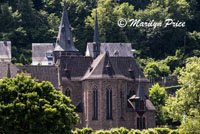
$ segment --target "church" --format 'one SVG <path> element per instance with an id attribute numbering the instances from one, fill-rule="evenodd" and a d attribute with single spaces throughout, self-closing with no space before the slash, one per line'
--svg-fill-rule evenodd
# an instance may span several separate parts
<path id="1" fill-rule="evenodd" d="M 0 41 L 0 80 L 4 77 L 13 77 L 22 72 L 35 78 L 39 82 L 44 81 L 49 81 L 54 85 L 55 89 L 60 91 L 65 95 L 71 98 L 73 104 L 76 108 L 75 110 L 80 117 L 79 122 L 76 127 L 80 128 L 87 127 L 95 129 L 93 130 L 123 127 L 130 129 L 144 129 L 156 127 L 155 120 L 155 108 L 148 98 L 149 80 L 144 75 L 141 69 L 133 57 L 132 47 L 130 43 L 101 43 L 99 40 L 97 14 L 96 12 L 94 35 L 93 42 L 87 44 L 85 56 L 80 55 L 78 49 L 74 46 L 71 29 L 66 8 L 64 7 L 56 43 L 32 43 L 32 65 L 17 66 L 11 63 L 11 41 Z"/>

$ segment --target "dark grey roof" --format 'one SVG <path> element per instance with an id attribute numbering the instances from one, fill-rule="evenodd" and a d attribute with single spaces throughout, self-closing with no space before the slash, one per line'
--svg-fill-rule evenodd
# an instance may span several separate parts
<path id="1" fill-rule="evenodd" d="M 155 111 L 156 109 L 152 103 L 149 99 L 146 99 L 146 107 L 148 111 Z"/>
<path id="2" fill-rule="evenodd" d="M 102 54 L 107 51 L 108 51 L 110 56 L 120 56 L 129 57 L 133 57 L 132 47 L 130 43 L 101 43 L 100 50 L 100 54 Z M 93 43 L 87 43 L 86 54 L 86 56 L 90 56 L 94 57 L 93 50 Z"/>
<path id="3" fill-rule="evenodd" d="M 36 66 L 31 65 L 27 66 L 18 66 L 18 68 L 22 71 L 20 72 L 24 72 L 30 74 L 32 78 L 34 78 L 38 80 L 40 81 L 38 82 L 45 81 L 49 81 L 53 84 L 56 89 L 58 89 L 58 70 L 56 66 L 42 66 L 38 65 Z"/>
<path id="4" fill-rule="evenodd" d="M 3 59 L 7 59 L 11 60 L 11 42 L 9 41 L 0 41 L 0 62 L 2 58 Z"/>
<path id="5" fill-rule="evenodd" d="M 84 77 L 83 76 L 83 80 L 88 79 L 94 79 L 109 78 L 113 78 L 122 79 L 131 80 L 135 79 L 132 77 L 134 74 L 135 78 L 136 81 L 140 80 L 138 78 L 139 74 L 141 74 L 141 81 L 148 81 L 144 76 L 144 75 L 139 66 L 134 59 L 135 58 L 129 57 L 108 57 L 110 56 L 106 53 L 99 55 L 93 62 L 91 66 L 92 70 L 88 69 Z M 110 67 L 108 71 L 108 62 Z M 130 69 L 130 68 L 132 68 L 131 72 Z"/>
<path id="6" fill-rule="evenodd" d="M 81 80 L 81 79 L 84 75 L 85 73 L 88 69 L 93 60 L 92 57 L 76 56 L 62 56 L 61 59 L 61 70 L 62 74 L 61 74 L 63 79 L 76 80 Z M 66 68 L 70 75 L 70 78 L 67 78 L 66 75 Z"/>
<path id="7" fill-rule="evenodd" d="M 16 73 L 20 70 L 16 67 L 17 66 L 11 63 L 5 62 L 0 62 L 0 79 L 4 78 L 2 77 L 7 77 L 8 73 L 8 64 L 10 64 L 10 76 L 13 77 L 14 77 L 18 74 Z"/>
<path id="8" fill-rule="evenodd" d="M 156 109 L 152 103 L 149 99 L 145 99 L 145 102 L 147 103 L 145 103 L 147 111 L 155 111 Z M 132 97 L 128 99 L 128 102 L 131 104 L 134 109 L 135 109 L 135 105 L 134 101 L 130 101 L 133 100 L 136 98 L 136 95 L 133 95 Z"/>
<path id="9" fill-rule="evenodd" d="M 67 11 L 65 6 L 64 6 L 62 15 L 61 22 L 59 28 L 58 36 L 57 37 L 56 46 L 54 51 L 76 51 L 77 53 L 78 49 L 76 49 L 73 42 L 71 30 L 71 25 L 70 27 Z"/>
<path id="10" fill-rule="evenodd" d="M 35 61 L 43 61 L 48 60 L 46 56 L 46 53 L 52 53 L 54 49 L 54 43 L 32 43 L 32 60 Z"/>

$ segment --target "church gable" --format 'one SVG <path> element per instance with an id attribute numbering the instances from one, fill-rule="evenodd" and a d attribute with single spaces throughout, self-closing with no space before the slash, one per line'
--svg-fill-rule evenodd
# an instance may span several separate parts
<path id="1" fill-rule="evenodd" d="M 129 57 L 123 57 L 117 56 L 119 57 L 109 56 L 108 52 L 107 51 L 106 53 L 99 55 L 92 63 L 90 67 L 89 67 L 82 80 L 88 79 L 92 79 L 113 78 L 117 79 L 134 80 L 138 80 L 139 75 L 141 75 L 141 80 L 148 82 L 149 82 L 145 77 L 139 66 L 134 59 L 135 58 Z"/>

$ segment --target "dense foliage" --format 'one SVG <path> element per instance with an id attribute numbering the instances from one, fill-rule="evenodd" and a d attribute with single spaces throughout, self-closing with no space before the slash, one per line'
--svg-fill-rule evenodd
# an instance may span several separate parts
<path id="1" fill-rule="evenodd" d="M 67 9 L 69 13 L 69 17 L 72 28 L 74 41 L 76 46 L 83 55 L 85 51 L 86 43 L 92 41 L 95 11 L 98 9 L 99 19 L 98 17 L 101 42 L 128 42 L 132 43 L 134 49 L 136 49 L 139 57 L 143 58 L 150 57 L 157 59 L 165 58 L 170 55 L 173 55 L 177 49 L 181 49 L 187 57 L 200 55 L 199 47 L 200 39 L 200 27 L 199 23 L 200 19 L 200 2 L 197 0 L 145 0 L 139 0 L 135 1 L 129 0 L 99 0 L 97 1 L 91 0 L 19 0 L 2 0 L 0 3 L 0 40 L 11 40 L 13 45 L 12 49 L 13 55 L 13 62 L 19 62 L 25 64 L 29 64 L 31 61 L 31 43 L 36 43 L 55 42 L 62 11 L 63 2 L 66 1 L 67 5 Z M 186 22 L 186 26 L 184 28 L 164 27 L 151 28 L 137 27 L 132 27 L 128 26 L 124 28 L 120 28 L 117 24 L 118 19 L 123 18 L 128 20 L 133 19 L 141 19 L 141 21 L 148 21 L 153 20 L 157 22 L 164 21 L 169 18 L 175 21 L 182 21 Z M 163 75 L 170 72 L 166 71 Z M 165 71 L 168 68 L 164 67 Z M 171 71 L 175 69 L 170 68 Z"/>
<path id="2" fill-rule="evenodd" d="M 167 91 L 166 93 L 165 88 L 159 86 L 158 82 L 157 84 L 153 85 L 151 89 L 150 87 L 149 94 L 149 98 L 155 107 L 156 109 L 156 125 L 165 125 L 167 120 L 167 118 L 166 113 L 167 113 L 164 106 L 165 106 L 165 104 L 167 97 Z"/>
<path id="3" fill-rule="evenodd" d="M 50 82 L 45 82 L 38 83 L 36 82 L 28 76 L 24 76 L 23 74 L 18 76 L 15 78 L 5 78 L 0 81 L 0 133 L 3 134 L 62 134 L 70 134 L 73 126 L 77 123 L 78 119 L 78 115 L 74 111 L 75 107 L 71 103 L 70 99 L 62 94 L 61 92 L 55 90 L 53 86 Z"/>
<path id="4" fill-rule="evenodd" d="M 182 120 L 184 114 L 189 115 L 191 111 L 195 110 L 200 111 L 200 107 L 199 103 L 200 99 L 199 100 L 200 86 L 199 88 L 200 82 L 200 75 L 199 77 L 200 71 L 200 58 L 194 57 L 193 58 L 189 58 L 187 61 L 186 67 L 185 68 L 181 70 L 180 74 L 179 81 L 183 86 L 177 91 L 176 92 L 176 97 L 171 96 L 167 101 L 167 103 L 169 114 L 174 120 Z"/>
<path id="5" fill-rule="evenodd" d="M 162 77 L 166 77 L 170 75 L 179 75 L 180 73 L 181 68 L 185 65 L 185 60 L 186 62 L 187 57 L 184 57 L 184 55 L 180 50 L 176 50 L 176 52 L 174 56 L 168 56 L 164 59 L 157 60 L 150 58 L 146 58 L 142 59 L 139 57 L 137 57 L 137 60 L 143 70 L 146 77 L 150 79 L 158 79 Z"/>
<path id="6" fill-rule="evenodd" d="M 200 127 L 200 118 L 199 113 L 198 111 L 195 111 L 191 112 L 189 116 L 185 117 L 181 126 L 180 127 L 180 131 L 178 131 L 182 134 L 199 134 L 200 132 L 199 125 Z"/>
<path id="7" fill-rule="evenodd" d="M 73 134 L 183 134 L 178 132 L 180 131 L 178 130 L 172 130 L 168 128 L 158 128 L 143 130 L 139 130 L 133 129 L 129 130 L 125 128 L 121 127 L 122 128 L 113 128 L 109 130 L 103 130 L 93 131 L 93 130 L 89 128 L 77 129 L 74 131 L 73 130 Z"/>

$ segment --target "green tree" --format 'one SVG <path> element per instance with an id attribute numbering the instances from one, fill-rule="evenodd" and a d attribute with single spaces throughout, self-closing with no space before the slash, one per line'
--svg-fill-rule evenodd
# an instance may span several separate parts
<path id="1" fill-rule="evenodd" d="M 183 120 L 181 125 L 179 129 L 179 133 L 182 134 L 199 134 L 200 132 L 199 128 L 200 124 L 200 116 L 198 111 L 192 111 L 190 115 L 184 118 L 184 120 Z"/>
<path id="2" fill-rule="evenodd" d="M 180 76 L 178 77 L 179 83 L 183 85 L 180 89 L 176 91 L 176 96 L 170 96 L 167 100 L 166 104 L 169 115 L 175 121 L 181 121 L 182 119 L 182 115 L 190 115 L 190 112 L 195 110 L 199 112 L 200 110 L 200 97 L 199 99 L 200 93 L 200 58 L 196 57 L 191 57 L 193 58 L 188 58 L 186 62 L 186 67 L 181 70 L 180 72 Z"/>
<path id="3" fill-rule="evenodd" d="M 166 115 L 166 111 L 164 107 L 165 106 L 165 102 L 167 98 L 167 94 L 165 90 L 165 88 L 160 87 L 158 83 L 154 85 L 153 85 L 151 89 L 149 91 L 149 98 L 154 105 L 156 109 L 156 124 L 159 125 L 165 125 L 166 123 L 167 118 Z"/>
<path id="4" fill-rule="evenodd" d="M 169 55 L 172 55 L 175 51 L 175 50 L 179 48 L 183 48 L 184 44 L 184 36 L 187 35 L 187 28 L 180 28 L 166 27 L 162 26 L 164 27 L 157 27 L 156 29 L 150 28 L 139 28 L 139 33 L 135 36 L 137 36 L 136 44 L 135 42 L 134 45 L 135 49 L 137 49 L 141 50 L 141 57 L 143 56 L 147 56 L 152 57 L 157 59 L 164 58 Z M 143 10 L 138 10 L 135 14 L 136 18 L 141 19 L 141 21 L 146 21 L 153 20 L 157 22 L 161 22 L 164 24 L 166 19 L 172 18 L 175 21 L 185 21 L 189 20 L 191 15 L 190 12 L 190 8 L 189 3 L 185 0 L 152 0 L 152 2 Z"/>
<path id="5" fill-rule="evenodd" d="M 144 73 L 147 78 L 159 78 L 159 72 L 160 74 L 158 64 L 155 62 L 154 62 L 152 63 L 147 64 L 147 65 L 144 69 Z"/>
<path id="6" fill-rule="evenodd" d="M 176 50 L 175 56 L 167 56 L 164 60 L 160 61 L 170 67 L 171 72 L 172 72 L 176 69 L 174 68 L 181 67 L 184 65 L 184 54 L 180 51 L 182 50 Z"/>
<path id="7" fill-rule="evenodd" d="M 133 0 L 135 1 L 131 0 L 120 0 L 120 3 L 122 3 L 126 2 L 134 6 L 136 10 L 143 9 L 150 3 L 150 0 Z"/>
<path id="8" fill-rule="evenodd" d="M 60 91 L 56 91 L 52 84 L 44 81 L 40 83 L 36 82 L 28 76 L 23 75 L 17 75 L 17 78 L 4 78 L 0 82 L 0 133 L 3 134 L 45 134 L 70 134 L 72 129 L 73 125 L 77 123 L 78 115 L 74 111 L 75 107 L 69 102 L 71 102 L 69 98 L 63 95 Z"/>
<path id="9" fill-rule="evenodd" d="M 151 78 L 158 79 L 158 78 L 168 76 L 171 72 L 169 66 L 168 66 L 165 64 L 161 62 L 157 62 L 155 61 L 153 62 L 149 62 L 144 69 L 144 73 L 147 78 Z"/>
<path id="10" fill-rule="evenodd" d="M 29 62 L 28 61 L 24 55 L 22 54 L 21 53 L 19 60 L 19 62 L 23 64 L 24 65 L 25 65 Z"/>
<path id="11" fill-rule="evenodd" d="M 134 17 L 134 8 L 133 6 L 126 3 L 119 4 L 118 2 L 111 0 L 98 0 L 98 8 L 93 9 L 90 17 L 89 15 L 86 20 L 86 25 L 91 28 L 94 28 L 94 20 L 96 11 L 97 9 L 98 14 L 99 30 L 101 42 L 129 42 L 128 38 L 134 38 L 135 40 L 135 36 L 131 33 L 134 33 L 134 29 L 133 29 L 129 27 L 124 28 L 120 28 L 117 23 L 118 19 L 123 18 L 130 19 Z"/>

